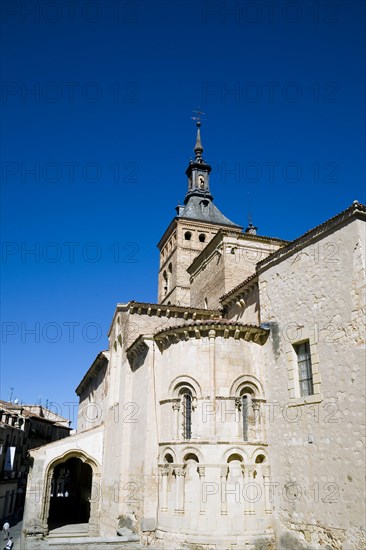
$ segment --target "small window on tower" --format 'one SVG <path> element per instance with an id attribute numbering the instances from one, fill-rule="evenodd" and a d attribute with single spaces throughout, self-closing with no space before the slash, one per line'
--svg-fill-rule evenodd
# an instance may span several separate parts
<path id="1" fill-rule="evenodd" d="M 201 242 L 205 242 L 206 238 L 206 235 L 204 234 L 200 234 L 199 237 L 199 241 Z"/>
<path id="2" fill-rule="evenodd" d="M 192 236 L 191 232 L 187 231 L 184 236 L 185 240 L 191 240 L 191 236 Z"/>

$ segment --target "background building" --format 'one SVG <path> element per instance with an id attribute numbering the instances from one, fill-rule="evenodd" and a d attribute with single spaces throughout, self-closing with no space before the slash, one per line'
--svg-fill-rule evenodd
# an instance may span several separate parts
<path id="1" fill-rule="evenodd" d="M 66 437 L 70 434 L 69 421 L 49 410 L 39 405 L 20 405 L 10 402 L 0 401 L 0 520 L 3 524 L 6 519 L 15 514 L 17 518 L 21 517 L 23 510 L 27 476 L 30 463 L 28 451 L 59 439 Z"/>

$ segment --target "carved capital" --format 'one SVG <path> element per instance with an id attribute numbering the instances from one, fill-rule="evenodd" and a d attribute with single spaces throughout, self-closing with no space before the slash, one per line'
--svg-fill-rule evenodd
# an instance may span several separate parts
<path id="1" fill-rule="evenodd" d="M 205 467 L 198 467 L 197 470 L 199 474 L 199 477 L 204 477 L 205 475 Z"/>
<path id="2" fill-rule="evenodd" d="M 221 467 L 220 470 L 220 476 L 221 478 L 225 477 L 226 478 L 228 474 L 228 468 L 226 465 L 225 467 Z"/>
<path id="3" fill-rule="evenodd" d="M 252 399 L 252 405 L 253 409 L 255 412 L 259 411 L 260 407 L 260 401 L 257 399 Z"/>
<path id="4" fill-rule="evenodd" d="M 167 476 L 169 474 L 169 470 L 170 470 L 169 464 L 162 464 L 164 465 L 159 465 L 160 473 L 163 476 Z"/>
<path id="5" fill-rule="evenodd" d="M 180 399 L 176 399 L 172 402 L 172 406 L 173 410 L 179 410 L 180 408 Z"/>
<path id="6" fill-rule="evenodd" d="M 175 468 L 174 469 L 174 474 L 177 476 L 185 476 L 186 474 L 186 469 L 185 471 L 184 467 L 177 467 Z"/>

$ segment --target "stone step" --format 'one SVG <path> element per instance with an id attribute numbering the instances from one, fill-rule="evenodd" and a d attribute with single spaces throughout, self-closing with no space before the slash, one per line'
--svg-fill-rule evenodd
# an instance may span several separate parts
<path id="1" fill-rule="evenodd" d="M 47 547 L 51 550 L 65 550 L 70 547 L 75 549 L 80 548 L 80 550 L 94 550 L 98 549 L 115 550 L 140 550 L 144 548 L 139 542 L 132 542 L 128 540 L 128 537 L 75 537 L 73 536 L 68 538 L 66 537 L 48 537 L 44 540 L 47 542 Z"/>

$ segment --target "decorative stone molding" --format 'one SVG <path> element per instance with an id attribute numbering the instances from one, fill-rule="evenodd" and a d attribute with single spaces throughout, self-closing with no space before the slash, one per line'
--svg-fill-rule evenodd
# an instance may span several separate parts
<path id="1" fill-rule="evenodd" d="M 185 466 L 181 466 L 183 467 L 175 467 L 173 471 L 176 476 L 184 476 L 186 475 L 186 471 Z"/>

